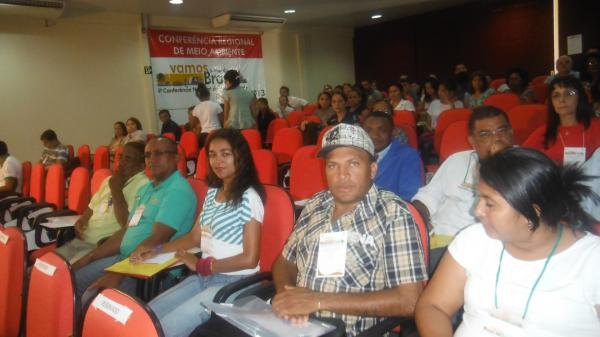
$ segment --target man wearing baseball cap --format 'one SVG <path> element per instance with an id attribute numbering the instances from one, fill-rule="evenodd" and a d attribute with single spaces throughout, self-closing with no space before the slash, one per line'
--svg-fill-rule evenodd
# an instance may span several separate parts
<path id="1" fill-rule="evenodd" d="M 328 190 L 316 194 L 304 208 L 290 237 L 273 267 L 273 275 L 277 293 L 273 300 L 273 309 L 278 316 L 296 323 L 306 321 L 310 313 L 322 317 L 334 317 L 344 321 L 347 335 L 354 336 L 374 325 L 388 316 L 413 316 L 415 304 L 427 278 L 427 267 L 424 262 L 423 249 L 418 229 L 405 203 L 392 192 L 379 190 L 373 183 L 377 168 L 374 145 L 368 135 L 361 127 L 342 123 L 337 125 L 325 134 L 319 156 L 324 158 Z"/>

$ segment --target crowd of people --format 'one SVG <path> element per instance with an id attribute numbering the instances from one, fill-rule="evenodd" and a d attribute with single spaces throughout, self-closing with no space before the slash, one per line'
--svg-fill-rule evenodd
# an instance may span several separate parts
<path id="1" fill-rule="evenodd" d="M 420 87 L 403 76 L 384 95 L 371 80 L 335 86 L 325 85 L 313 106 L 316 118 L 300 123 L 307 144 L 314 143 L 319 131 L 328 126 L 317 156 L 323 159 L 327 188 L 313 196 L 302 209 L 293 231 L 273 266 L 274 295 L 271 306 L 277 316 L 299 325 L 313 315 L 325 321 L 340 320 L 348 336 L 355 336 L 391 316 L 415 317 L 420 336 L 600 336 L 600 279 L 596 270 L 600 262 L 600 238 L 592 233 L 598 221 L 600 158 L 600 123 L 597 117 L 600 54 L 592 51 L 586 58 L 587 69 L 574 74 L 569 56 L 557 59 L 557 74 L 548 78 L 548 121 L 521 147 L 515 145 L 511 124 L 506 112 L 483 102 L 496 92 L 484 72 L 469 73 L 465 65 L 456 65 L 453 77 L 442 82 L 432 75 Z M 208 191 L 200 214 L 194 219 L 198 202 L 189 182 L 177 171 L 177 142 L 182 130 L 172 119 L 168 110 L 160 110 L 161 134 L 172 133 L 175 138 L 159 137 L 148 140 L 138 118 L 116 123 L 110 144 L 111 154 L 122 148 L 119 164 L 112 176 L 104 181 L 75 226 L 76 237 L 55 250 L 72 264 L 82 312 L 102 288 L 112 287 L 135 295 L 135 279 L 103 270 L 126 257 L 136 264 L 161 253 L 172 252 L 192 272 L 187 278 L 173 272 L 160 284 L 161 294 L 148 303 L 167 336 L 188 336 L 211 317 L 200 303 L 211 301 L 219 288 L 258 272 L 261 230 L 265 215 L 265 190 L 260 183 L 248 144 L 239 129 L 258 128 L 265 142 L 269 123 L 312 104 L 291 94 L 288 86 L 281 86 L 277 108 L 240 86 L 241 74 L 233 69 L 224 74 L 225 90 L 223 106 L 211 101 L 208 89 L 201 83 L 195 91 L 200 103 L 190 109 L 186 130 L 195 132 L 206 150 Z M 423 141 L 446 110 L 464 107 L 473 110 L 468 121 L 468 141 L 473 149 L 449 155 L 425 185 L 422 153 L 406 144 L 406 134 L 394 127 L 393 112 L 399 110 L 413 112 Z M 0 192 L 21 191 L 20 162 L 8 153 L 7 145 L 0 141 Z M 51 129 L 40 136 L 44 148 L 40 161 L 46 166 L 67 162 L 68 150 Z M 536 102 L 525 71 L 517 68 L 507 71 L 505 91 L 516 93 L 523 103 Z M 428 239 L 423 241 L 418 221 L 425 221 Z M 195 247 L 202 251 L 201 257 L 188 251 Z"/>

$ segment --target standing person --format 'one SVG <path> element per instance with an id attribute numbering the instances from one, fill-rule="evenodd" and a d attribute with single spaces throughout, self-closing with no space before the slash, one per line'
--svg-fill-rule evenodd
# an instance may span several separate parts
<path id="1" fill-rule="evenodd" d="M 220 129 L 221 125 L 220 118 L 223 110 L 219 104 L 210 100 L 210 92 L 204 83 L 199 83 L 196 89 L 196 95 L 201 102 L 193 108 L 192 112 L 194 128 L 195 132 L 199 135 L 199 141 L 201 146 L 204 144 L 207 137 L 210 132 Z"/>
<path id="2" fill-rule="evenodd" d="M 258 129 L 261 135 L 262 142 L 266 141 L 266 138 L 268 127 L 272 120 L 274 120 L 276 117 L 272 110 L 270 109 L 267 98 L 259 98 L 257 101 L 257 113 L 256 117 Z"/>
<path id="3" fill-rule="evenodd" d="M 235 70 L 229 70 L 224 74 L 225 87 L 225 91 L 223 95 L 224 105 L 224 126 L 228 128 L 240 129 L 255 128 L 256 122 L 252 113 L 254 107 L 256 103 L 256 97 L 252 92 L 240 87 L 241 80 L 241 76 L 239 72 Z"/>
<path id="4" fill-rule="evenodd" d="M 0 141 L 0 192 L 12 192 L 21 193 L 22 189 L 22 166 L 21 162 L 14 157 L 9 154 L 7 145 L 4 141 Z"/>
<path id="5" fill-rule="evenodd" d="M 561 167 L 536 150 L 515 147 L 504 150 L 481 162 L 478 188 L 480 197 L 475 212 L 481 222 L 464 229 L 452 243 L 418 302 L 416 312 L 416 320 L 420 337 L 452 336 L 452 317 L 462 306 L 464 310 L 462 322 L 454 334 L 455 337 L 541 336 L 570 337 L 600 337 L 600 282 L 597 269 L 600 264 L 600 238 L 592 234 L 592 225 L 597 222 L 581 209 L 579 201 L 589 196 L 598 197 L 582 184 L 586 178 L 579 169 L 572 166 Z"/>
<path id="6" fill-rule="evenodd" d="M 176 141 L 179 141 L 181 137 L 181 129 L 178 124 L 173 121 L 170 114 L 169 110 L 163 109 L 159 111 L 159 118 L 162 124 L 161 129 L 161 135 L 164 135 L 166 133 L 172 133 L 175 135 Z"/>
<path id="7" fill-rule="evenodd" d="M 488 82 L 487 77 L 483 72 L 477 71 L 471 75 L 470 85 L 467 90 L 464 97 L 465 107 L 472 109 L 483 105 L 486 98 L 487 98 L 496 92 L 494 89 L 490 87 Z"/>
<path id="8" fill-rule="evenodd" d="M 65 167 L 68 161 L 69 152 L 68 148 L 59 141 L 57 136 L 55 132 L 51 129 L 47 129 L 41 134 L 40 139 L 44 147 L 40 160 L 40 163 L 42 163 L 46 169 L 53 164 L 58 163 Z"/>
<path id="9" fill-rule="evenodd" d="M 140 142 L 145 143 L 147 140 L 147 135 L 143 129 L 141 123 L 138 119 L 134 117 L 130 117 L 126 122 L 127 133 L 128 132 L 125 143 L 132 142 Z"/>
<path id="10" fill-rule="evenodd" d="M 118 121 L 113 125 L 114 135 L 110 142 L 108 146 L 109 148 L 110 161 L 112 161 L 118 148 L 122 146 L 126 143 L 127 131 L 125 124 L 120 121 Z"/>
<path id="11" fill-rule="evenodd" d="M 145 246 L 137 250 L 132 258 L 142 260 L 161 252 L 177 252 L 176 256 L 194 273 L 182 282 L 162 294 L 148 304 L 160 321 L 166 337 L 187 336 L 199 325 L 208 320 L 211 314 L 205 311 L 202 302 L 211 302 L 218 290 L 227 284 L 258 272 L 261 230 L 264 214 L 264 189 L 259 181 L 248 144 L 239 130 L 223 129 L 215 132 L 207 142 L 207 155 L 209 166 L 207 180 L 210 187 L 207 193 L 202 212 L 191 232 L 175 240 L 156 247 Z M 185 251 L 194 247 L 201 247 L 203 255 L 201 259 Z"/>

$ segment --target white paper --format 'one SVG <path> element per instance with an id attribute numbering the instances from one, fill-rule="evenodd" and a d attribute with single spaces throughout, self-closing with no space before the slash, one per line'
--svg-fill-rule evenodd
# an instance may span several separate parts
<path id="1" fill-rule="evenodd" d="M 92 304 L 92 308 L 98 309 L 122 324 L 125 325 L 132 313 L 132 310 L 126 306 L 116 302 L 101 294 L 98 294 Z"/>
<path id="2" fill-rule="evenodd" d="M 6 245 L 9 239 L 9 236 L 7 235 L 1 231 L 0 232 L 0 242 L 5 245 Z"/>
<path id="3" fill-rule="evenodd" d="M 345 266 L 348 237 L 348 232 L 344 231 L 342 232 L 336 232 L 324 233 L 320 235 L 318 255 L 317 266 L 317 278 L 339 277 L 343 277 L 345 273 Z"/>
<path id="4" fill-rule="evenodd" d="M 38 258 L 35 263 L 34 267 L 43 273 L 49 276 L 53 276 L 56 270 L 56 266 L 55 266 L 44 261 Z"/>
<path id="5" fill-rule="evenodd" d="M 80 215 L 69 215 L 71 216 L 67 216 L 53 217 L 47 218 L 47 222 L 40 224 L 43 226 L 49 228 L 57 229 L 58 228 L 73 227 L 77 221 L 80 217 Z"/>
<path id="6" fill-rule="evenodd" d="M 582 54 L 582 34 L 578 34 L 576 35 L 567 36 L 567 51 L 568 55 Z"/>
<path id="7" fill-rule="evenodd" d="M 171 259 L 175 257 L 175 252 L 167 252 L 169 253 L 165 253 L 159 254 L 149 259 L 143 261 L 143 263 L 154 264 L 161 264 L 166 262 Z"/>
<path id="8" fill-rule="evenodd" d="M 563 164 L 574 164 L 581 165 L 585 162 L 586 156 L 586 148 L 584 147 L 564 147 L 563 160 Z"/>
<path id="9" fill-rule="evenodd" d="M 133 227 L 137 226 L 141 218 L 144 211 L 145 207 L 144 205 L 140 205 L 135 211 L 128 224 L 129 227 Z"/>

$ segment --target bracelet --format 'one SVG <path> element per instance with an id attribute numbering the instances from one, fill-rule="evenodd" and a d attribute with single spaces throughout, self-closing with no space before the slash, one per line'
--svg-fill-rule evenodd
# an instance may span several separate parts
<path id="1" fill-rule="evenodd" d="M 201 275 L 207 277 L 205 276 L 210 276 L 212 273 L 212 264 L 214 260 L 214 258 L 213 257 L 210 257 L 206 258 L 198 259 L 198 260 L 196 264 L 196 272 Z"/>
<path id="2" fill-rule="evenodd" d="M 163 248 L 162 244 L 159 244 L 155 246 L 154 245 L 153 252 L 158 253 L 160 253 L 162 250 L 162 246 Z"/>

